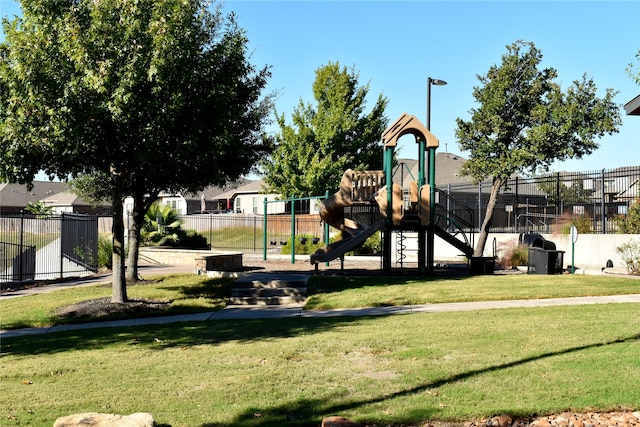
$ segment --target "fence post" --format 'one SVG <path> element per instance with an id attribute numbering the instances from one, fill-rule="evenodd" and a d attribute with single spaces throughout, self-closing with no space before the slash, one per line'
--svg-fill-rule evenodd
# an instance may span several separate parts
<path id="1" fill-rule="evenodd" d="M 482 198 L 482 182 L 479 182 L 478 187 L 478 230 L 480 233 L 482 226 L 482 222 L 483 220 L 481 212 Z"/>
<path id="2" fill-rule="evenodd" d="M 329 234 L 330 232 L 330 228 L 329 224 L 325 221 L 323 226 L 324 228 L 325 246 L 329 247 L 328 246 L 330 242 L 330 238 Z M 330 191 L 326 189 L 325 194 L 325 198 L 324 200 L 328 199 L 330 195 Z M 329 266 L 328 260 L 325 264 L 325 266 Z"/>
<path id="3" fill-rule="evenodd" d="M 601 208 L 602 228 L 602 232 L 603 234 L 607 234 L 606 220 L 605 211 L 605 169 L 602 169 L 602 176 L 601 178 L 602 182 L 601 203 Z M 595 217 L 595 213 L 594 211 L 594 215 Z"/>
<path id="4" fill-rule="evenodd" d="M 24 248 L 24 212 L 22 209 L 20 212 L 20 235 L 19 258 L 19 273 L 20 281 L 24 280 L 23 275 L 23 264 L 22 259 Z"/>
<path id="5" fill-rule="evenodd" d="M 267 198 L 265 197 L 263 201 L 263 260 L 267 260 L 267 220 Z"/>
<path id="6" fill-rule="evenodd" d="M 296 195 L 292 194 L 291 199 L 291 264 L 295 264 L 295 205 L 294 200 L 295 196 Z"/>
<path id="7" fill-rule="evenodd" d="M 63 212 L 61 213 L 60 226 L 60 277 L 58 278 L 63 279 L 64 277 L 64 257 L 63 253 L 64 253 L 63 245 L 65 236 L 63 234 L 64 225 L 65 217 L 65 213 Z"/>
<path id="8" fill-rule="evenodd" d="M 256 249 L 257 230 L 257 217 L 254 216 L 252 219 L 253 219 L 253 227 L 254 231 L 253 244 L 253 250 L 255 253 Z"/>

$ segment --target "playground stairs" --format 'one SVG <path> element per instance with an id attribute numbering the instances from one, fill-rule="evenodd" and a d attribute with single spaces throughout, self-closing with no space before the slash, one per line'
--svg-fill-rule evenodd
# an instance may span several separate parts
<path id="1" fill-rule="evenodd" d="M 252 273 L 237 279 L 234 283 L 231 292 L 230 304 L 235 305 L 259 305 L 263 306 L 272 305 L 282 305 L 299 304 L 304 302 L 306 298 L 307 286 L 310 275 L 289 273 Z"/>
<path id="2" fill-rule="evenodd" d="M 460 240 L 454 235 L 450 233 L 444 229 L 438 226 L 434 226 L 434 233 L 450 244 L 463 252 L 467 257 L 471 257 L 474 251 L 473 247 L 466 243 Z"/>

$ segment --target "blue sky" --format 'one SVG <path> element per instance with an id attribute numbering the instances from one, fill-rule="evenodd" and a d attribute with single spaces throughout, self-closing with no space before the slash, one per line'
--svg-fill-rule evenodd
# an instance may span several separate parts
<path id="1" fill-rule="evenodd" d="M 227 0 L 224 4 L 225 11 L 236 13 L 239 24 L 247 31 L 253 63 L 259 67 L 270 64 L 273 74 L 266 91 L 278 91 L 277 110 L 289 119 L 298 101 L 313 102 L 311 87 L 315 77 L 315 70 L 331 61 L 353 68 L 359 73 L 360 83 L 370 85 L 369 109 L 380 92 L 389 99 L 387 115 L 391 123 L 404 111 L 426 121 L 426 81 L 429 76 L 447 81 L 447 86 L 432 87 L 431 112 L 431 130 L 440 140 L 440 151 L 462 154 L 455 140 L 456 118 L 469 119 L 469 109 L 476 107 L 471 90 L 480 83 L 475 76 L 485 74 L 491 65 L 499 64 L 507 46 L 519 39 L 534 42 L 543 54 L 543 67 L 553 67 L 559 72 L 558 80 L 565 88 L 585 73 L 595 81 L 601 97 L 607 87 L 620 91 L 614 100 L 620 105 L 623 123 L 619 133 L 599 140 L 600 148 L 590 156 L 553 165 L 552 170 L 586 171 L 640 164 L 640 116 L 626 116 L 622 106 L 640 93 L 640 89 L 625 71 L 629 63 L 637 63 L 634 56 L 640 48 L 640 1 L 381 1 L 263 1 Z M 417 158 L 417 148 L 410 136 L 401 141 L 402 157 Z M 0 16 L 19 14 L 16 1 L 0 0 Z"/>

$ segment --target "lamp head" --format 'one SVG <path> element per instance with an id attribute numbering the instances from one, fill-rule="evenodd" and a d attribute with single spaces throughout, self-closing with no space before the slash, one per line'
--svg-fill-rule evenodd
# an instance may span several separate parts
<path id="1" fill-rule="evenodd" d="M 431 84 L 441 86 L 443 86 L 447 84 L 447 82 L 443 80 L 438 79 L 434 79 L 430 78 L 430 80 Z"/>

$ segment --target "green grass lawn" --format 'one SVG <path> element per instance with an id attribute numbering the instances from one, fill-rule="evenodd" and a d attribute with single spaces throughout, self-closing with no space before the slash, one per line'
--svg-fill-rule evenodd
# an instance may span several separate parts
<path id="1" fill-rule="evenodd" d="M 609 295 L 640 293 L 640 279 L 634 278 L 581 275 L 491 275 L 487 276 L 464 276 L 448 278 L 374 277 L 345 277 L 311 276 L 309 284 L 307 302 L 305 308 L 311 310 L 343 308 L 425 304 L 457 302 Z M 217 279 L 189 274 L 178 274 L 173 276 L 151 277 L 148 282 L 127 287 L 128 298 L 170 302 L 164 309 L 151 313 L 138 313 L 138 317 L 182 314 L 215 311 L 226 306 L 231 290 L 232 279 Z M 4 300 L 0 314 L 0 329 L 10 329 L 47 326 L 92 321 L 96 318 L 70 320 L 56 316 L 56 309 L 82 301 L 109 297 L 111 293 L 111 284 L 72 288 L 47 294 Z M 99 320 L 115 320 L 124 316 L 115 314 L 103 317 Z"/>
<path id="2" fill-rule="evenodd" d="M 568 410 L 640 409 L 640 328 L 636 304 L 604 304 L 353 318 L 299 318 L 171 324 L 141 327 L 81 330 L 1 340 L 0 366 L 1 400 L 0 425 L 51 426 L 57 417 L 79 412 L 152 413 L 160 426 L 319 426 L 323 417 L 338 414 L 368 425 L 419 425 L 426 420 L 459 421 L 506 413 L 515 416 L 541 415 Z M 439 302 L 550 296 L 558 291 L 567 296 L 603 293 L 637 293 L 640 280 L 608 278 L 602 283 L 599 276 L 524 276 L 520 275 L 427 280 L 367 278 L 363 279 L 314 278 L 315 297 L 335 299 L 330 303 L 345 306 L 382 305 L 404 301 Z M 173 298 L 193 310 L 199 300 L 209 312 L 223 304 L 228 284 L 191 276 L 171 276 L 158 283 L 129 288 L 129 296 L 143 295 L 149 298 Z M 2 322 L 21 300 L 33 310 L 87 297 L 74 292 L 110 292 L 109 287 L 99 286 L 2 301 Z M 12 323 L 30 324 L 29 319 Z"/>

